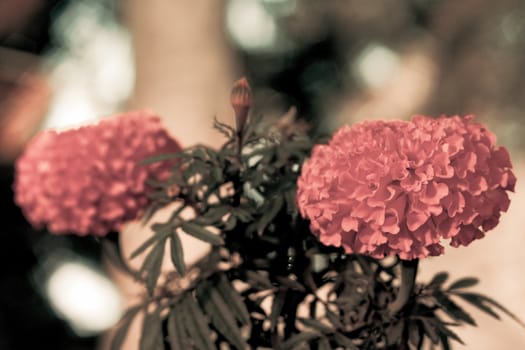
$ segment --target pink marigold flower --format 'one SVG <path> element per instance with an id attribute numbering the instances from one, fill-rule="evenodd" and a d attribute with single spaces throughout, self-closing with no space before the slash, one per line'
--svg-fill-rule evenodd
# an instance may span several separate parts
<path id="1" fill-rule="evenodd" d="M 309 160 L 304 163 L 298 183 L 297 202 L 302 216 L 309 219 L 312 232 L 325 244 L 344 247 L 346 252 L 366 254 L 376 258 L 392 255 L 408 260 L 443 254 L 442 239 L 449 239 L 452 246 L 467 245 L 480 238 L 499 223 L 500 214 L 508 209 L 510 202 L 506 191 L 514 191 L 515 181 L 508 150 L 495 146 L 495 136 L 482 125 L 473 121 L 473 117 L 442 117 L 435 119 L 415 115 L 410 121 L 367 121 L 351 127 L 346 126 L 337 131 L 327 145 L 316 145 Z"/>
<path id="2" fill-rule="evenodd" d="M 180 150 L 180 146 L 161 125 L 160 118 L 149 112 L 140 111 L 128 113 L 105 119 L 94 125 L 89 125 L 61 132 L 53 131 L 42 131 L 30 141 L 21 157 L 16 161 L 16 176 L 14 186 L 16 203 L 21 207 L 26 217 L 33 226 L 39 228 L 47 225 L 50 231 L 57 234 L 70 233 L 81 235 L 93 234 L 99 236 L 103 236 L 110 232 L 119 230 L 124 222 L 135 219 L 148 204 L 147 193 L 149 189 L 145 182 L 146 178 L 155 178 L 159 179 L 167 177 L 174 162 L 161 162 L 143 166 L 137 163 L 156 154 L 173 153 Z"/>

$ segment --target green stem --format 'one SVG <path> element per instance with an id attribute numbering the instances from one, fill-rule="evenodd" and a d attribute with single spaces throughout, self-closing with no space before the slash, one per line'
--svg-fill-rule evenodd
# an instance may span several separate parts
<path id="1" fill-rule="evenodd" d="M 389 305 L 388 309 L 392 315 L 397 313 L 402 310 L 407 303 L 414 289 L 418 266 L 419 260 L 415 259 L 413 260 L 401 260 L 401 286 L 396 298 L 393 303 Z"/>

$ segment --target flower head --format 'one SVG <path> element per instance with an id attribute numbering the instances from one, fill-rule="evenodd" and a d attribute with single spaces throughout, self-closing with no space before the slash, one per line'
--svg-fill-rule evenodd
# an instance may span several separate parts
<path id="1" fill-rule="evenodd" d="M 304 163 L 298 183 L 297 202 L 302 216 L 310 220 L 311 229 L 324 244 L 343 247 L 347 253 L 362 253 L 378 258 L 396 254 L 407 260 L 443 254 L 444 249 L 440 242 L 449 238 L 451 246 L 467 245 L 497 225 L 501 212 L 507 210 L 510 202 L 506 191 L 514 191 L 515 180 L 508 152 L 504 147 L 495 147 L 495 136 L 482 125 L 473 121 L 473 117 L 442 117 L 435 119 L 415 115 L 411 121 L 367 121 L 351 127 L 345 126 L 336 132 L 328 144 L 315 146 L 310 159 Z"/>
<path id="2" fill-rule="evenodd" d="M 249 110 L 253 104 L 251 89 L 248 82 L 246 78 L 243 77 L 234 83 L 233 88 L 232 86 L 230 101 L 235 113 L 236 126 L 238 133 L 243 129 L 246 122 Z"/>
<path id="3" fill-rule="evenodd" d="M 180 147 L 161 125 L 159 117 L 149 112 L 140 112 L 128 113 L 105 119 L 96 124 L 60 132 L 50 130 L 41 132 L 32 139 L 16 164 L 16 176 L 14 186 L 16 203 L 20 206 L 30 223 L 37 228 L 47 225 L 52 233 L 74 233 L 80 235 L 94 234 L 100 236 L 119 229 L 123 223 L 136 218 L 149 202 L 147 197 L 148 187 L 144 181 L 148 178 L 165 178 L 174 163 L 162 162 L 144 166 L 137 163 L 156 154 L 178 152 Z"/>

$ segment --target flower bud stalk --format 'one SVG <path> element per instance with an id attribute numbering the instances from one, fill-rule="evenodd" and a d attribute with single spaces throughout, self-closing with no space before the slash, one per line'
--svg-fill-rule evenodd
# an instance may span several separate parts
<path id="1" fill-rule="evenodd" d="M 388 308 L 391 314 L 393 315 L 397 313 L 403 309 L 409 300 L 412 294 L 414 289 L 417 272 L 418 267 L 419 259 L 412 260 L 401 260 L 401 282 L 400 289 L 395 299 L 392 304 L 390 304 Z"/>

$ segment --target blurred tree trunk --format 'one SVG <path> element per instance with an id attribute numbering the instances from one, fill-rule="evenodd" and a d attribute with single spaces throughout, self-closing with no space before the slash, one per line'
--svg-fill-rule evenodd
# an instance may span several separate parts
<path id="1" fill-rule="evenodd" d="M 135 91 L 130 103 L 130 109 L 151 109 L 161 115 L 166 126 L 184 147 L 199 143 L 215 146 L 222 144 L 221 136 L 212 129 L 213 116 L 217 116 L 222 121 L 233 124 L 233 112 L 229 104 L 230 87 L 236 78 L 233 53 L 224 33 L 223 19 L 224 1 L 194 0 L 189 1 L 171 0 L 151 0 L 146 2 L 138 0 L 123 1 L 125 19 L 132 34 L 135 53 L 136 74 Z M 137 232 L 137 226 L 123 231 L 120 238 L 124 258 L 152 234 L 148 228 Z M 144 290 L 127 276 L 111 269 L 112 274 L 126 297 L 126 304 L 131 305 L 137 302 Z M 192 241 L 185 241 L 185 260 L 190 262 L 206 253 L 207 247 Z M 131 327 L 125 342 L 124 349 L 137 349 L 141 330 L 141 321 L 136 320 Z M 109 336 L 102 340 L 101 347 L 108 348 Z M 130 264 L 135 267 L 142 262 L 139 256 Z"/>
<path id="2" fill-rule="evenodd" d="M 125 14 L 134 39 L 136 66 L 136 88 L 131 103 L 131 108 L 151 108 L 162 116 L 172 133 L 186 146 L 200 142 L 217 145 L 221 140 L 211 127 L 212 117 L 216 115 L 222 120 L 231 122 L 232 112 L 229 106 L 229 89 L 235 77 L 232 52 L 224 33 L 223 18 L 223 1 L 195 0 L 190 1 L 172 0 L 151 0 L 147 2 L 136 0 L 130 0 L 122 3 L 126 5 Z"/>

